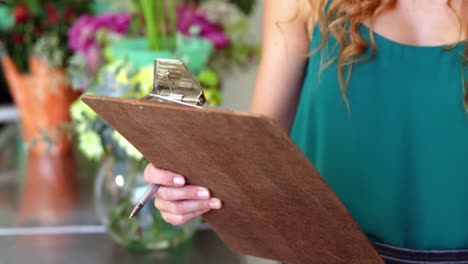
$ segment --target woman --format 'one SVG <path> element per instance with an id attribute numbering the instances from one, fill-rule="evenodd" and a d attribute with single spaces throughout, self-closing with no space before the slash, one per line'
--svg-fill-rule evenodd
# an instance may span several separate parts
<path id="1" fill-rule="evenodd" d="M 468 260 L 468 238 L 468 174 L 466 167 L 468 160 L 468 114 L 467 89 L 464 85 L 464 60 L 468 12 L 464 0 L 303 0 L 282 0 L 278 1 L 265 1 L 263 53 L 251 111 L 271 117 L 287 132 L 313 163 L 387 261 L 394 263 L 414 263 L 437 260 L 441 263 L 461 263 Z M 150 165 L 145 174 L 147 181 L 166 185 L 157 194 L 155 204 L 167 222 L 178 225 L 206 212 L 221 207 L 221 201 L 210 196 L 209 190 L 196 186 L 185 186 L 185 177 L 158 169 Z"/>

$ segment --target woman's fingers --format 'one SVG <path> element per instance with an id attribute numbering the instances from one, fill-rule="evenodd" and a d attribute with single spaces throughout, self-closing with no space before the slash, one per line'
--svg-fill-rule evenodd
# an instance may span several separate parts
<path id="1" fill-rule="evenodd" d="M 159 209 L 165 221 L 174 225 L 182 225 L 188 223 L 194 218 L 207 212 L 212 209 L 220 209 L 222 205 L 221 201 L 216 198 L 212 198 L 209 190 L 202 187 L 191 185 L 186 185 L 186 178 L 176 173 L 156 168 L 151 164 L 146 167 L 144 174 L 145 180 L 150 183 L 161 185 L 155 195 L 155 207 Z"/>
<path id="2" fill-rule="evenodd" d="M 180 187 L 171 187 L 161 186 L 158 190 L 155 195 L 156 199 L 160 199 L 168 201 L 189 200 L 208 200 L 211 196 L 210 191 L 207 189 L 202 187 L 191 185 Z"/>
<path id="3" fill-rule="evenodd" d="M 167 213 L 179 215 L 184 215 L 189 214 L 195 212 L 208 210 L 213 209 L 220 209 L 222 205 L 220 200 L 216 198 L 212 198 L 208 200 L 199 200 L 173 201 L 168 201 L 160 199 L 155 199 L 155 206 L 163 213 Z"/>
<path id="4" fill-rule="evenodd" d="M 145 169 L 144 173 L 144 177 L 147 182 L 166 186 L 184 186 L 186 182 L 185 177 L 182 176 L 172 172 L 156 168 L 151 164 L 149 164 Z"/>
<path id="5" fill-rule="evenodd" d="M 181 215 L 179 214 L 174 214 L 166 212 L 162 213 L 162 216 L 164 220 L 170 224 L 178 226 L 178 225 L 182 225 L 186 224 L 192 220 L 196 217 L 201 215 L 209 211 L 209 209 L 205 209 L 207 210 L 196 211 Z"/>

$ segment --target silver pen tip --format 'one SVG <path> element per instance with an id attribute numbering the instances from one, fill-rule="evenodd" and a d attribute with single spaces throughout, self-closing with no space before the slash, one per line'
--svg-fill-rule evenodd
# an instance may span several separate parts
<path id="1" fill-rule="evenodd" d="M 130 219 L 136 215 L 143 207 L 144 206 L 140 203 L 138 203 L 132 211 L 129 217 L 129 219 Z"/>

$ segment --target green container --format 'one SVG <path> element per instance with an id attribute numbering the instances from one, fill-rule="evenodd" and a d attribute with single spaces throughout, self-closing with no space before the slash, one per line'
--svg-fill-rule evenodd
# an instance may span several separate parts
<path id="1" fill-rule="evenodd" d="M 112 59 L 121 60 L 128 60 L 138 68 L 142 68 L 149 65 L 153 65 L 155 59 L 158 58 L 171 59 L 175 59 L 174 53 L 167 51 L 155 51 L 149 50 L 147 42 L 145 38 L 133 38 L 131 39 L 126 39 L 116 42 L 109 47 L 107 54 L 111 56 Z"/>
<path id="2" fill-rule="evenodd" d="M 133 38 L 120 40 L 110 45 L 106 51 L 106 55 L 112 59 L 121 60 L 127 60 L 132 63 L 138 68 L 141 68 L 149 65 L 153 65 L 155 59 L 159 58 L 168 59 L 178 59 L 183 61 L 191 72 L 195 74 L 206 67 L 214 49 L 212 44 L 207 40 L 195 37 L 188 37 L 178 34 L 176 38 L 176 51 L 157 51 L 149 50 L 146 38 Z"/>

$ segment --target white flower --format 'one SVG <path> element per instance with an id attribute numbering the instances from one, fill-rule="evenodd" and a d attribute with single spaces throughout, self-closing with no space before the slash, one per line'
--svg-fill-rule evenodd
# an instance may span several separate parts
<path id="1" fill-rule="evenodd" d="M 104 149 L 103 148 L 101 139 L 97 133 L 93 131 L 86 131 L 88 132 L 80 133 L 79 136 L 79 148 L 82 153 L 88 158 L 90 159 L 97 160 L 101 159 L 104 153 Z"/>
<path id="2" fill-rule="evenodd" d="M 246 38 L 246 34 L 248 30 L 248 17 L 235 5 L 231 3 L 225 1 L 215 0 L 210 0 L 205 2 L 201 5 L 200 10 L 208 20 L 214 23 L 222 25 L 231 42 L 235 44 L 244 42 Z"/>
<path id="3" fill-rule="evenodd" d="M 128 140 L 124 138 L 121 134 L 114 130 L 112 134 L 112 138 L 115 140 L 116 140 L 120 147 L 122 147 L 125 151 L 128 156 L 135 159 L 136 160 L 140 160 L 144 157 L 143 156 Z"/>
<path id="4" fill-rule="evenodd" d="M 233 5 L 230 3 L 225 1 L 215 0 L 210 0 L 202 3 L 201 7 L 200 5 L 200 10 L 210 22 L 216 23 L 219 24 L 224 24 L 225 19 L 233 12 L 235 13 L 238 12 L 242 12 L 236 7 L 238 6 Z"/>

